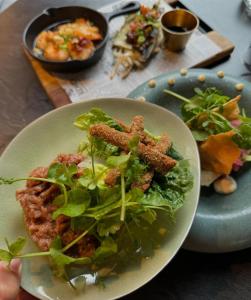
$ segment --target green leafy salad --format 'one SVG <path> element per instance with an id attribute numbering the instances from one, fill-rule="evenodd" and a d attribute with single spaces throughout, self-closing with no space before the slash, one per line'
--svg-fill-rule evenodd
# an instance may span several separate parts
<path id="1" fill-rule="evenodd" d="M 251 118 L 247 116 L 244 109 L 240 109 L 239 104 L 241 98 L 240 94 L 232 98 L 213 87 L 202 90 L 199 88 L 194 88 L 194 95 L 189 99 L 170 90 L 163 90 L 166 94 L 171 95 L 183 102 L 181 109 L 181 113 L 184 121 L 190 129 L 198 144 L 200 155 L 202 171 L 202 179 L 205 178 L 202 185 L 208 186 L 214 182 L 215 190 L 220 193 L 227 194 L 235 191 L 237 186 L 229 175 L 234 171 L 239 171 L 246 163 L 251 161 Z"/>
<path id="2" fill-rule="evenodd" d="M 81 271 L 88 270 L 99 277 L 117 274 L 126 266 L 153 255 L 155 249 L 160 246 L 168 230 L 169 225 L 174 221 L 176 211 L 183 205 L 188 191 L 192 188 L 193 180 L 189 167 L 189 163 L 175 149 L 167 134 L 155 137 L 144 128 L 144 117 L 135 115 L 130 125 L 125 125 L 122 121 L 114 119 L 98 108 L 93 108 L 88 112 L 81 115 L 76 118 L 74 125 L 85 132 L 86 136 L 85 140 L 81 142 L 77 154 L 59 154 L 55 160 L 47 167 L 39 167 L 33 170 L 27 178 L 0 178 L 0 184 L 12 184 L 21 180 L 26 180 L 26 187 L 17 190 L 16 197 L 23 209 L 25 225 L 30 236 L 42 252 L 24 254 L 25 238 L 19 236 L 15 242 L 9 242 L 6 237 L 6 249 L 0 249 L 0 260 L 9 262 L 14 258 L 33 258 L 47 255 L 55 275 L 71 282 L 71 269 L 82 264 Z"/>

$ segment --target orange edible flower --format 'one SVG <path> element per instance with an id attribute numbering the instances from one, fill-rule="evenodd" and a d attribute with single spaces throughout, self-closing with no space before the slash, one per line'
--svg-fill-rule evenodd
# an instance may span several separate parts
<path id="1" fill-rule="evenodd" d="M 239 113 L 240 115 L 240 110 L 238 104 L 239 100 L 240 102 L 241 96 L 239 95 L 234 98 L 230 100 L 226 103 L 223 106 L 223 112 L 220 113 L 226 118 L 226 119 L 231 121 L 232 120 L 238 119 Z M 219 108 L 218 107 L 214 109 L 212 110 L 219 113 Z"/>
<path id="2" fill-rule="evenodd" d="M 232 130 L 227 132 L 209 136 L 207 140 L 199 145 L 199 149 L 202 167 L 202 169 L 214 172 L 218 174 L 228 174 L 231 172 L 233 164 L 240 156 L 240 150 L 238 146 L 232 141 L 232 136 L 235 134 Z"/>
<path id="3" fill-rule="evenodd" d="M 227 102 L 223 107 L 223 111 L 222 115 L 227 119 L 231 121 L 232 120 L 237 119 L 240 113 L 240 109 L 239 108 L 238 103 L 240 100 L 241 96 L 240 95 Z"/>

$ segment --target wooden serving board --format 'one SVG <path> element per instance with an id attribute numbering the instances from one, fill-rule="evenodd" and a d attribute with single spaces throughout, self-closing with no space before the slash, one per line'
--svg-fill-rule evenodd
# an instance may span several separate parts
<path id="1" fill-rule="evenodd" d="M 164 72 L 176 70 L 185 67 L 206 67 L 217 62 L 230 55 L 234 48 L 234 44 L 214 30 L 203 34 L 199 30 L 196 34 L 197 38 L 192 37 L 187 51 L 188 55 L 183 52 L 179 54 L 170 52 L 168 52 L 168 64 L 166 69 L 160 68 L 159 74 L 155 72 L 157 68 L 153 66 L 155 62 L 160 66 L 164 64 L 160 59 L 153 57 L 151 63 L 145 68 L 145 72 L 133 71 L 128 77 L 132 76 L 131 81 L 126 85 L 127 80 L 121 81 L 117 81 L 119 79 L 111 80 L 104 69 L 107 68 L 107 63 L 112 64 L 112 61 L 107 61 L 99 63 L 94 68 L 93 72 L 89 70 L 86 70 L 88 81 L 81 79 L 76 80 L 76 81 L 69 79 L 68 74 L 62 81 L 62 77 L 57 77 L 56 75 L 45 70 L 38 61 L 34 59 L 27 53 L 26 54 L 30 62 L 49 98 L 56 108 L 70 103 L 84 100 L 85 98 L 89 98 L 111 96 L 110 94 L 97 94 L 98 89 L 94 89 L 96 76 L 100 77 L 100 73 L 104 73 L 103 78 L 99 78 L 102 82 L 106 81 L 108 83 L 101 88 L 98 81 L 97 84 L 103 92 L 105 89 L 114 90 L 113 96 L 125 96 L 134 88 L 140 83 Z M 211 52 L 205 48 L 205 41 L 211 48 Z M 119 86 L 120 89 L 116 91 L 115 86 Z M 110 55 L 105 53 L 104 58 Z M 172 4 L 176 0 L 171 0 Z M 110 47 L 109 43 L 106 48 Z M 158 53 L 157 57 L 161 55 Z M 90 88 L 90 81 L 92 81 Z"/>

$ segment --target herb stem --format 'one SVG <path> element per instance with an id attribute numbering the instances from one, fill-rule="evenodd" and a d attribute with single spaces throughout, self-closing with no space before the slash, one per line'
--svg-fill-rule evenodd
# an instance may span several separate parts
<path id="1" fill-rule="evenodd" d="M 180 100 L 187 103 L 188 103 L 192 102 L 187 98 L 172 91 L 167 89 L 164 89 L 164 92 L 170 95 L 175 97 Z"/>
<path id="2" fill-rule="evenodd" d="M 113 200 L 103 204 L 99 205 L 95 207 L 91 207 L 86 210 L 86 212 L 93 212 L 91 211 L 97 212 L 111 205 L 116 203 L 117 202 L 118 202 L 117 198 L 116 200 Z"/>
<path id="3" fill-rule="evenodd" d="M 125 193 L 125 181 L 124 174 L 122 171 L 121 178 L 121 190 L 122 200 L 121 211 L 120 220 L 123 222 L 125 219 L 126 206 Z"/>
<path id="4" fill-rule="evenodd" d="M 83 238 L 84 236 L 90 232 L 90 230 L 91 230 L 96 226 L 97 222 L 94 222 L 90 227 L 75 239 L 70 243 L 63 248 L 62 251 L 63 252 L 67 251 L 70 248 Z"/>
<path id="5" fill-rule="evenodd" d="M 211 111 L 212 114 L 216 116 L 220 119 L 225 122 L 232 128 L 233 128 L 229 121 L 223 116 L 220 114 L 214 111 Z"/>
<path id="6" fill-rule="evenodd" d="M 34 177 L 15 178 L 6 179 L 1 177 L 0 178 L 0 185 L 1 183 L 6 184 L 10 184 L 20 181 L 30 180 L 37 181 L 49 182 L 50 183 L 56 184 L 58 183 L 54 181 L 56 180 L 46 178 Z"/>
<path id="7" fill-rule="evenodd" d="M 49 256 L 50 254 L 50 252 L 49 251 L 43 252 L 30 253 L 22 255 L 15 256 L 18 258 L 27 258 L 31 257 L 44 256 Z"/>
<path id="8" fill-rule="evenodd" d="M 92 138 L 90 139 L 91 145 L 91 158 L 92 172 L 93 178 L 95 181 L 95 173 L 94 158 L 94 153 L 93 146 L 93 142 Z"/>
<path id="9" fill-rule="evenodd" d="M 105 215 L 103 218 L 104 219 L 106 219 L 114 217 L 120 214 L 119 212 L 115 212 L 109 215 Z"/>
<path id="10" fill-rule="evenodd" d="M 66 188 L 64 184 L 59 184 L 61 188 L 63 191 L 65 201 L 64 205 L 66 205 L 68 202 L 68 197 Z"/>

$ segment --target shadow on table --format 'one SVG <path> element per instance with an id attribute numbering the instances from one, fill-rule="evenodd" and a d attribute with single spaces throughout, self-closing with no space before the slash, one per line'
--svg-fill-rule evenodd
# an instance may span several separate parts
<path id="1" fill-rule="evenodd" d="M 206 300 L 238 299 L 239 288 L 242 292 L 242 298 L 250 299 L 251 265 L 251 249 L 236 252 L 220 254 L 209 254 L 197 253 L 184 250 L 180 250 L 176 257 L 172 261 L 160 274 L 142 288 L 138 290 L 130 295 L 123 298 L 128 300 L 149 299 L 166 299 L 170 300 L 174 299 L 197 300 Z M 246 298 L 244 296 L 246 288 Z"/>

